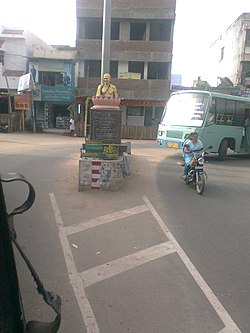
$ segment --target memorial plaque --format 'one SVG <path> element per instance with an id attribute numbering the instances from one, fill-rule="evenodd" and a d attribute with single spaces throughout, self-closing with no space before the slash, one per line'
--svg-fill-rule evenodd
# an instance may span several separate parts
<path id="1" fill-rule="evenodd" d="M 90 139 L 95 140 L 102 141 L 102 143 L 111 144 L 121 144 L 121 116 L 122 112 L 119 108 L 119 110 L 99 109 L 95 109 L 91 108 L 90 131 Z"/>

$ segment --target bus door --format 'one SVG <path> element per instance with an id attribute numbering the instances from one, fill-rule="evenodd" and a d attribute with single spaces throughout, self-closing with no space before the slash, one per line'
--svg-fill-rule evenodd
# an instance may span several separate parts
<path id="1" fill-rule="evenodd" d="M 244 121 L 245 129 L 245 142 L 243 141 L 245 143 L 244 145 L 248 151 L 249 149 L 250 151 L 250 111 L 247 110 L 245 122 Z"/>
<path id="2" fill-rule="evenodd" d="M 203 143 L 205 151 L 206 149 L 213 152 L 216 152 L 218 149 L 217 145 L 218 145 L 216 133 L 215 116 L 215 106 L 214 102 L 216 102 L 213 100 L 208 113 L 207 118 L 206 116 L 204 127 L 200 137 Z"/>

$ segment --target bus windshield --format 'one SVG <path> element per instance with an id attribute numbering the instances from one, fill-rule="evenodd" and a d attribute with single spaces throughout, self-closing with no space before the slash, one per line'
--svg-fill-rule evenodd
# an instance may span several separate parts
<path id="1" fill-rule="evenodd" d="M 207 109 L 210 96 L 208 94 L 200 92 L 187 92 L 185 93 L 180 93 L 171 95 L 164 112 L 161 123 L 165 125 L 188 126 L 197 127 L 201 127 L 204 119 L 205 113 Z"/>

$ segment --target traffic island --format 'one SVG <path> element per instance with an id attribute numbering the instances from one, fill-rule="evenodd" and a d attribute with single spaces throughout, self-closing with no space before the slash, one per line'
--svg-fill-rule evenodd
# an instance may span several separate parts
<path id="1" fill-rule="evenodd" d="M 106 97 L 98 93 L 98 96 L 94 96 L 92 99 L 94 105 L 90 111 L 90 140 L 86 140 L 81 149 L 81 158 L 79 162 L 79 183 L 78 187 L 79 191 L 85 191 L 91 189 L 99 189 L 111 191 L 119 190 L 123 185 L 124 174 L 129 175 L 130 173 L 127 152 L 132 149 L 129 144 L 121 144 L 121 117 L 122 113 L 119 107 L 120 103 L 120 99 L 118 96 Z M 98 91 L 104 87 L 103 85 L 99 85 Z M 107 89 L 112 85 L 107 85 Z M 116 90 L 114 86 L 111 88 Z"/>

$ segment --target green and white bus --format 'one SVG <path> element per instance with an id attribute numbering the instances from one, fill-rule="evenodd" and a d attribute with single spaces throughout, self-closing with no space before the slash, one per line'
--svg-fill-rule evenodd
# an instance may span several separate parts
<path id="1" fill-rule="evenodd" d="M 195 90 L 185 90 L 172 93 L 168 101 L 164 110 L 161 122 L 158 128 L 157 142 L 163 147 L 178 149 L 182 149 L 182 144 L 191 132 L 198 132 L 205 149 L 210 152 L 219 154 L 219 159 L 223 160 L 225 157 L 229 148 L 238 153 L 250 153 L 250 99 L 243 97 L 223 94 L 214 92 Z"/>

